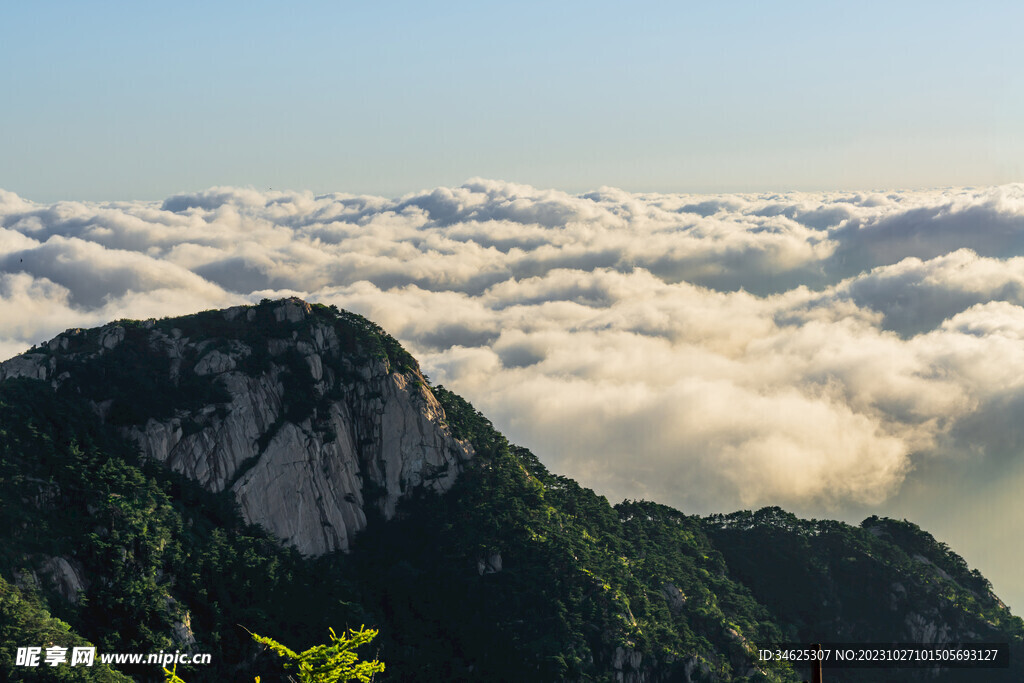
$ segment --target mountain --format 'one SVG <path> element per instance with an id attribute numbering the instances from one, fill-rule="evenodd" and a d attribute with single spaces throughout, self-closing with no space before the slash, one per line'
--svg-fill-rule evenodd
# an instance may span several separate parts
<path id="1" fill-rule="evenodd" d="M 1008 642 L 1011 649 L 1010 669 L 871 669 L 827 671 L 826 680 L 1018 681 L 1024 673 L 1024 624 L 996 598 L 989 583 L 948 548 L 910 522 L 869 517 L 859 528 L 832 521 L 801 520 L 777 508 L 700 518 L 648 501 L 626 501 L 616 506 L 570 479 L 550 473 L 530 451 L 511 444 L 467 401 L 424 377 L 415 361 L 393 338 L 362 316 L 289 298 L 173 319 L 117 322 L 93 330 L 71 330 L 0 365 L 0 676 L 23 680 L 161 680 L 156 666 L 19 668 L 12 653 L 31 639 L 94 644 L 100 652 L 210 652 L 211 664 L 179 668 L 186 681 L 276 680 L 280 665 L 252 642 L 249 631 L 272 637 L 298 650 L 326 640 L 328 629 L 371 625 L 381 630 L 373 654 L 388 665 L 381 680 L 798 681 L 808 673 L 785 662 L 759 662 L 757 648 L 784 642 Z"/>

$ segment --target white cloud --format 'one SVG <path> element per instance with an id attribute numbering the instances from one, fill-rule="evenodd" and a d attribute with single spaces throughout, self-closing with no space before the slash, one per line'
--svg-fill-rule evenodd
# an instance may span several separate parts
<path id="1" fill-rule="evenodd" d="M 702 196 L 634 194 L 608 187 L 582 196 L 477 178 L 458 188 L 439 188 L 396 198 L 219 188 L 155 202 L 34 204 L 0 190 L 0 353 L 10 355 L 72 326 L 96 325 L 114 318 L 170 315 L 293 293 L 365 313 L 406 343 L 432 377 L 466 396 L 515 439 L 532 446 L 549 466 L 615 496 L 650 497 L 693 510 L 783 503 L 814 509 L 884 502 L 937 457 L 988 458 L 1024 445 L 1004 418 L 1024 397 L 1024 211 L 1024 186 L 930 192 Z"/>

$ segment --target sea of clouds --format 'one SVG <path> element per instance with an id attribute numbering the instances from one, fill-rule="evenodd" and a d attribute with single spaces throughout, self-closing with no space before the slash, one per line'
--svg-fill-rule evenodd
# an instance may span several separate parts
<path id="1" fill-rule="evenodd" d="M 112 319 L 163 317 L 291 294 L 366 314 L 404 342 L 430 377 L 468 398 L 513 440 L 531 447 L 552 470 L 574 477 L 614 499 L 646 497 L 699 513 L 772 504 L 807 509 L 879 505 L 932 463 L 968 460 L 992 464 L 1012 457 L 1023 445 L 1017 417 L 1024 411 L 1024 185 L 917 192 L 718 195 L 635 194 L 610 188 L 579 195 L 490 180 L 472 180 L 459 187 L 418 192 L 400 198 L 220 188 L 148 202 L 38 204 L 0 190 L 0 358 L 7 358 L 70 327 L 98 326 Z"/>

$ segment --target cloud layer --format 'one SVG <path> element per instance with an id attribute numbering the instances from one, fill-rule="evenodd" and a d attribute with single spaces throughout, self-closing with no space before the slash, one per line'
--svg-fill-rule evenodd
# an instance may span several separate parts
<path id="1" fill-rule="evenodd" d="M 115 318 L 168 316 L 290 293 L 348 308 L 374 319 L 407 345 L 431 377 L 469 398 L 515 440 L 533 448 L 549 466 L 614 497 L 648 497 L 698 512 L 777 503 L 811 511 L 881 504 L 934 462 L 962 461 L 987 466 L 1022 450 L 1013 411 L 1024 404 L 1024 186 L 923 192 L 700 196 L 627 193 L 610 187 L 579 196 L 502 182 L 475 179 L 458 188 L 439 188 L 399 198 L 215 188 L 158 202 L 35 204 L 0 190 L 0 357 L 6 358 L 69 327 L 98 325 Z"/>

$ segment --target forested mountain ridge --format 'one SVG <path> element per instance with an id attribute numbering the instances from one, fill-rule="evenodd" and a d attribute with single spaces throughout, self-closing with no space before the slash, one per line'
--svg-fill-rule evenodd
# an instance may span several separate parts
<path id="1" fill-rule="evenodd" d="M 70 330 L 47 343 L 0 366 L 0 377 L 26 377 L 47 380 L 59 394 L 87 400 L 96 416 L 138 445 L 145 458 L 161 462 L 213 492 L 232 491 L 246 521 L 259 524 L 306 555 L 347 549 L 352 536 L 366 527 L 367 515 L 393 516 L 399 500 L 419 486 L 445 491 L 472 454 L 467 444 L 453 439 L 443 423 L 442 410 L 425 386 L 415 360 L 374 324 L 354 314 L 330 311 L 293 299 L 255 307 L 239 307 L 163 321 L 122 321 L 93 330 Z"/>
<path id="2" fill-rule="evenodd" d="M 67 638 L 88 639 L 102 651 L 188 650 L 213 653 L 213 664 L 184 672 L 187 681 L 274 680 L 276 663 L 259 652 L 241 626 L 301 649 L 325 640 L 327 629 L 367 624 L 382 629 L 375 655 L 387 664 L 383 680 L 462 680 L 795 681 L 807 674 L 784 665 L 757 662 L 756 646 L 785 641 L 1004 641 L 1014 643 L 1010 670 L 945 672 L 939 680 L 1021 680 L 1023 627 L 960 558 L 911 523 L 871 517 L 860 529 L 836 522 L 800 520 L 776 508 L 701 519 L 655 503 L 628 500 L 616 506 L 570 479 L 550 473 L 532 453 L 509 443 L 481 413 L 445 387 L 430 387 L 413 358 L 379 327 L 354 314 L 290 299 L 157 321 L 121 321 L 93 330 L 73 330 L 0 366 L 0 630 L 0 674 L 23 680 L 116 680 L 113 673 L 64 667 L 29 670 L 12 664 L 26 624 L 68 624 Z M 861 670 L 828 680 L 914 680 L 910 670 Z M 151 667 L 124 671 L 137 680 L 151 680 L 158 673 Z"/>

